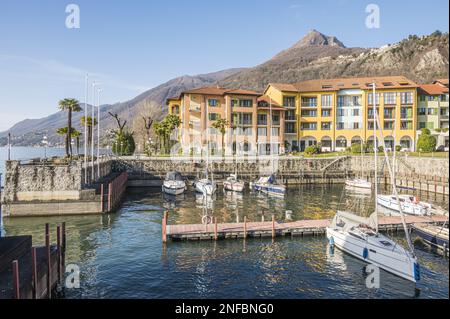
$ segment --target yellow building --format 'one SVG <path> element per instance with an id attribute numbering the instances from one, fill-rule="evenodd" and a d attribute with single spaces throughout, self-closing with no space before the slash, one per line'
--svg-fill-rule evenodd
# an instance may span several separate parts
<path id="1" fill-rule="evenodd" d="M 324 151 L 335 151 L 342 150 L 357 142 L 373 143 L 373 108 L 372 83 L 375 83 L 376 91 L 375 101 L 382 131 L 382 135 L 377 129 L 377 137 L 380 142 L 383 135 L 385 147 L 391 149 L 396 145 L 400 145 L 405 149 L 414 150 L 416 137 L 417 109 L 417 84 L 402 76 L 388 76 L 384 77 L 349 78 L 312 80 L 292 84 L 274 83 L 269 84 L 264 93 L 270 97 L 273 101 L 283 106 L 285 110 L 285 143 L 288 149 L 302 151 L 308 146 L 319 143 Z"/>

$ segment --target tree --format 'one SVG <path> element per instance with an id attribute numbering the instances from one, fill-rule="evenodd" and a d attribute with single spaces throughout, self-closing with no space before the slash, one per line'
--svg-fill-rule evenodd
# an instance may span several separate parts
<path id="1" fill-rule="evenodd" d="M 116 120 L 118 128 L 117 130 L 112 130 L 115 136 L 115 140 L 113 144 L 112 150 L 114 154 L 121 156 L 128 156 L 133 154 L 135 150 L 135 142 L 133 136 L 134 132 L 128 132 L 126 129 L 126 125 L 127 121 L 122 122 L 118 115 L 119 114 L 113 114 L 109 112 L 109 114 Z"/>
<path id="2" fill-rule="evenodd" d="M 95 117 L 93 121 L 91 116 L 89 116 L 86 118 L 83 116 L 80 121 L 81 121 L 81 126 L 82 124 L 83 128 L 86 122 L 87 130 L 87 134 L 88 136 L 84 138 L 86 139 L 88 148 L 90 148 L 92 144 L 92 137 L 93 127 L 95 127 L 98 123 L 96 118 Z"/>
<path id="3" fill-rule="evenodd" d="M 427 153 L 435 151 L 437 142 L 436 141 L 435 137 L 432 136 L 430 130 L 425 128 L 421 130 L 421 133 L 418 139 L 417 146 L 418 151 Z"/>
<path id="4" fill-rule="evenodd" d="M 229 121 L 228 121 L 224 119 L 220 118 L 212 124 L 212 127 L 218 130 L 221 134 L 221 138 L 222 138 L 221 142 L 222 146 L 222 156 L 226 155 L 225 154 L 225 143 L 224 141 L 226 130 L 230 125 Z"/>
<path id="5" fill-rule="evenodd" d="M 81 134 L 79 131 L 72 127 L 70 136 L 76 137 L 77 142 L 77 154 L 79 154 L 79 138 Z M 69 130 L 68 127 L 65 127 L 57 129 L 57 134 L 58 134 L 65 137 L 66 144 L 67 142 L 67 138 Z"/>
<path id="6" fill-rule="evenodd" d="M 160 152 L 163 148 L 163 154 L 167 154 L 170 147 L 169 143 L 170 141 L 170 136 L 174 129 L 176 129 L 181 123 L 180 118 L 176 115 L 170 115 L 167 116 L 164 120 L 160 122 L 154 123 L 153 127 L 154 133 L 158 136 Z"/>
<path id="7" fill-rule="evenodd" d="M 59 109 L 63 111 L 67 111 L 68 113 L 68 133 L 66 136 L 65 146 L 67 158 L 68 157 L 72 156 L 71 138 L 72 128 L 72 112 L 78 112 L 82 110 L 79 104 L 78 100 L 71 98 L 65 98 L 67 99 L 60 100 L 59 103 Z"/>

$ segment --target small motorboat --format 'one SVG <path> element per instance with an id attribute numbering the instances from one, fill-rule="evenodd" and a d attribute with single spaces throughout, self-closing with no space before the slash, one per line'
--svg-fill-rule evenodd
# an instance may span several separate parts
<path id="1" fill-rule="evenodd" d="M 448 255 L 449 245 L 449 229 L 443 226 L 432 225 L 426 224 L 413 224 L 411 227 L 412 233 L 419 237 L 424 242 L 429 245 L 433 248 L 436 248 L 444 252 L 444 254 Z"/>
<path id="2" fill-rule="evenodd" d="M 223 182 L 224 190 L 228 191 L 243 192 L 245 185 L 246 184 L 242 181 L 238 180 L 237 176 L 236 174 L 232 174 L 226 179 L 227 180 Z"/>
<path id="3" fill-rule="evenodd" d="M 346 185 L 350 187 L 366 189 L 371 189 L 372 187 L 372 183 L 364 179 L 358 178 L 354 178 L 356 179 L 347 179 L 345 182 Z"/>
<path id="4" fill-rule="evenodd" d="M 216 191 L 217 190 L 217 186 L 216 182 L 210 180 L 206 178 L 204 179 L 195 180 L 194 185 L 196 191 L 205 195 L 209 195 L 209 196 L 213 195 Z"/>
<path id="5" fill-rule="evenodd" d="M 416 197 L 411 195 L 399 195 L 400 204 L 403 212 L 410 215 L 425 216 L 434 214 L 439 215 L 448 215 L 448 212 L 441 208 L 430 203 L 425 202 L 421 201 Z M 399 206 L 396 199 L 396 195 L 378 195 L 377 200 L 378 204 L 395 212 L 399 212 Z"/>
<path id="6" fill-rule="evenodd" d="M 172 195 L 178 195 L 183 194 L 186 190 L 187 188 L 186 183 L 182 176 L 179 172 L 175 171 L 170 171 L 172 172 L 168 172 L 162 186 L 162 191 L 167 194 Z"/>
<path id="7" fill-rule="evenodd" d="M 261 177 L 255 182 L 250 183 L 250 188 L 256 191 L 258 191 L 271 195 L 280 196 L 284 196 L 286 191 L 286 187 L 284 185 L 277 183 L 277 182 L 274 175 L 272 174 L 273 175 L 262 177 Z"/>

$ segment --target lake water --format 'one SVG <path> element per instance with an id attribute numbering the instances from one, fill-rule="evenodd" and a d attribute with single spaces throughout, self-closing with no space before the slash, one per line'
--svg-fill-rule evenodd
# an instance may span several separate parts
<path id="1" fill-rule="evenodd" d="M 204 209 L 204 202 L 191 191 L 179 199 L 164 197 L 158 189 L 129 189 L 122 206 L 116 213 L 102 216 L 86 216 L 4 219 L 6 235 L 32 234 L 34 243 L 40 245 L 44 243 L 44 224 L 49 221 L 54 237 L 56 225 L 64 220 L 67 225 L 67 264 L 72 263 L 79 265 L 81 272 L 81 289 L 66 289 L 66 298 L 346 298 L 449 298 L 449 261 L 423 247 L 416 250 L 422 269 L 422 281 L 416 285 L 381 270 L 381 288 L 375 290 L 366 288 L 363 272 L 364 263 L 338 250 L 331 252 L 325 236 L 315 237 L 235 240 L 196 242 L 170 242 L 165 245 L 161 244 L 161 219 L 165 210 L 169 210 L 169 223 L 200 223 Z M 286 210 L 293 210 L 293 220 L 332 217 L 336 209 L 348 207 L 367 215 L 373 209 L 371 196 L 361 195 L 346 191 L 341 185 L 329 186 L 291 186 L 285 199 L 276 199 L 248 192 L 242 195 L 224 194 L 220 189 L 215 200 L 208 203 L 212 209 L 212 213 L 218 220 L 232 222 L 247 216 L 248 220 L 270 220 L 273 212 L 278 220 L 284 220 Z M 435 199 L 442 205 L 448 206 L 448 198 Z M 393 237 L 401 243 L 406 244 L 400 234 Z"/>

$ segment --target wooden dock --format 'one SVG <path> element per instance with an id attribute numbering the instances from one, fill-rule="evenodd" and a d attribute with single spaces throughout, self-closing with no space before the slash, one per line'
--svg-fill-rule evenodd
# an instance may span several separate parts
<path id="1" fill-rule="evenodd" d="M 162 239 L 164 243 L 169 239 L 174 241 L 185 240 L 212 240 L 227 239 L 268 237 L 289 236 L 323 235 L 326 231 L 326 227 L 330 225 L 331 220 L 324 219 L 320 220 L 302 220 L 290 222 L 278 222 L 274 220 L 266 222 L 248 222 L 245 217 L 243 223 L 217 223 L 217 221 L 211 224 L 193 224 L 167 225 L 167 211 L 162 219 Z M 400 217 L 390 217 L 384 216 L 379 218 L 379 229 L 383 231 L 397 231 L 403 229 Z M 442 224 L 448 220 L 448 216 L 435 215 L 430 217 L 412 216 L 406 216 L 406 224 L 424 223 Z"/>
<path id="2" fill-rule="evenodd" d="M 13 236 L 0 238 L 0 299 L 41 299 L 54 297 L 57 286 L 62 283 L 64 275 L 66 238 L 65 235 L 65 223 L 56 227 L 56 245 L 51 243 L 49 228 L 49 224 L 46 224 L 45 231 L 45 246 L 39 247 L 32 247 L 32 236 Z"/>

